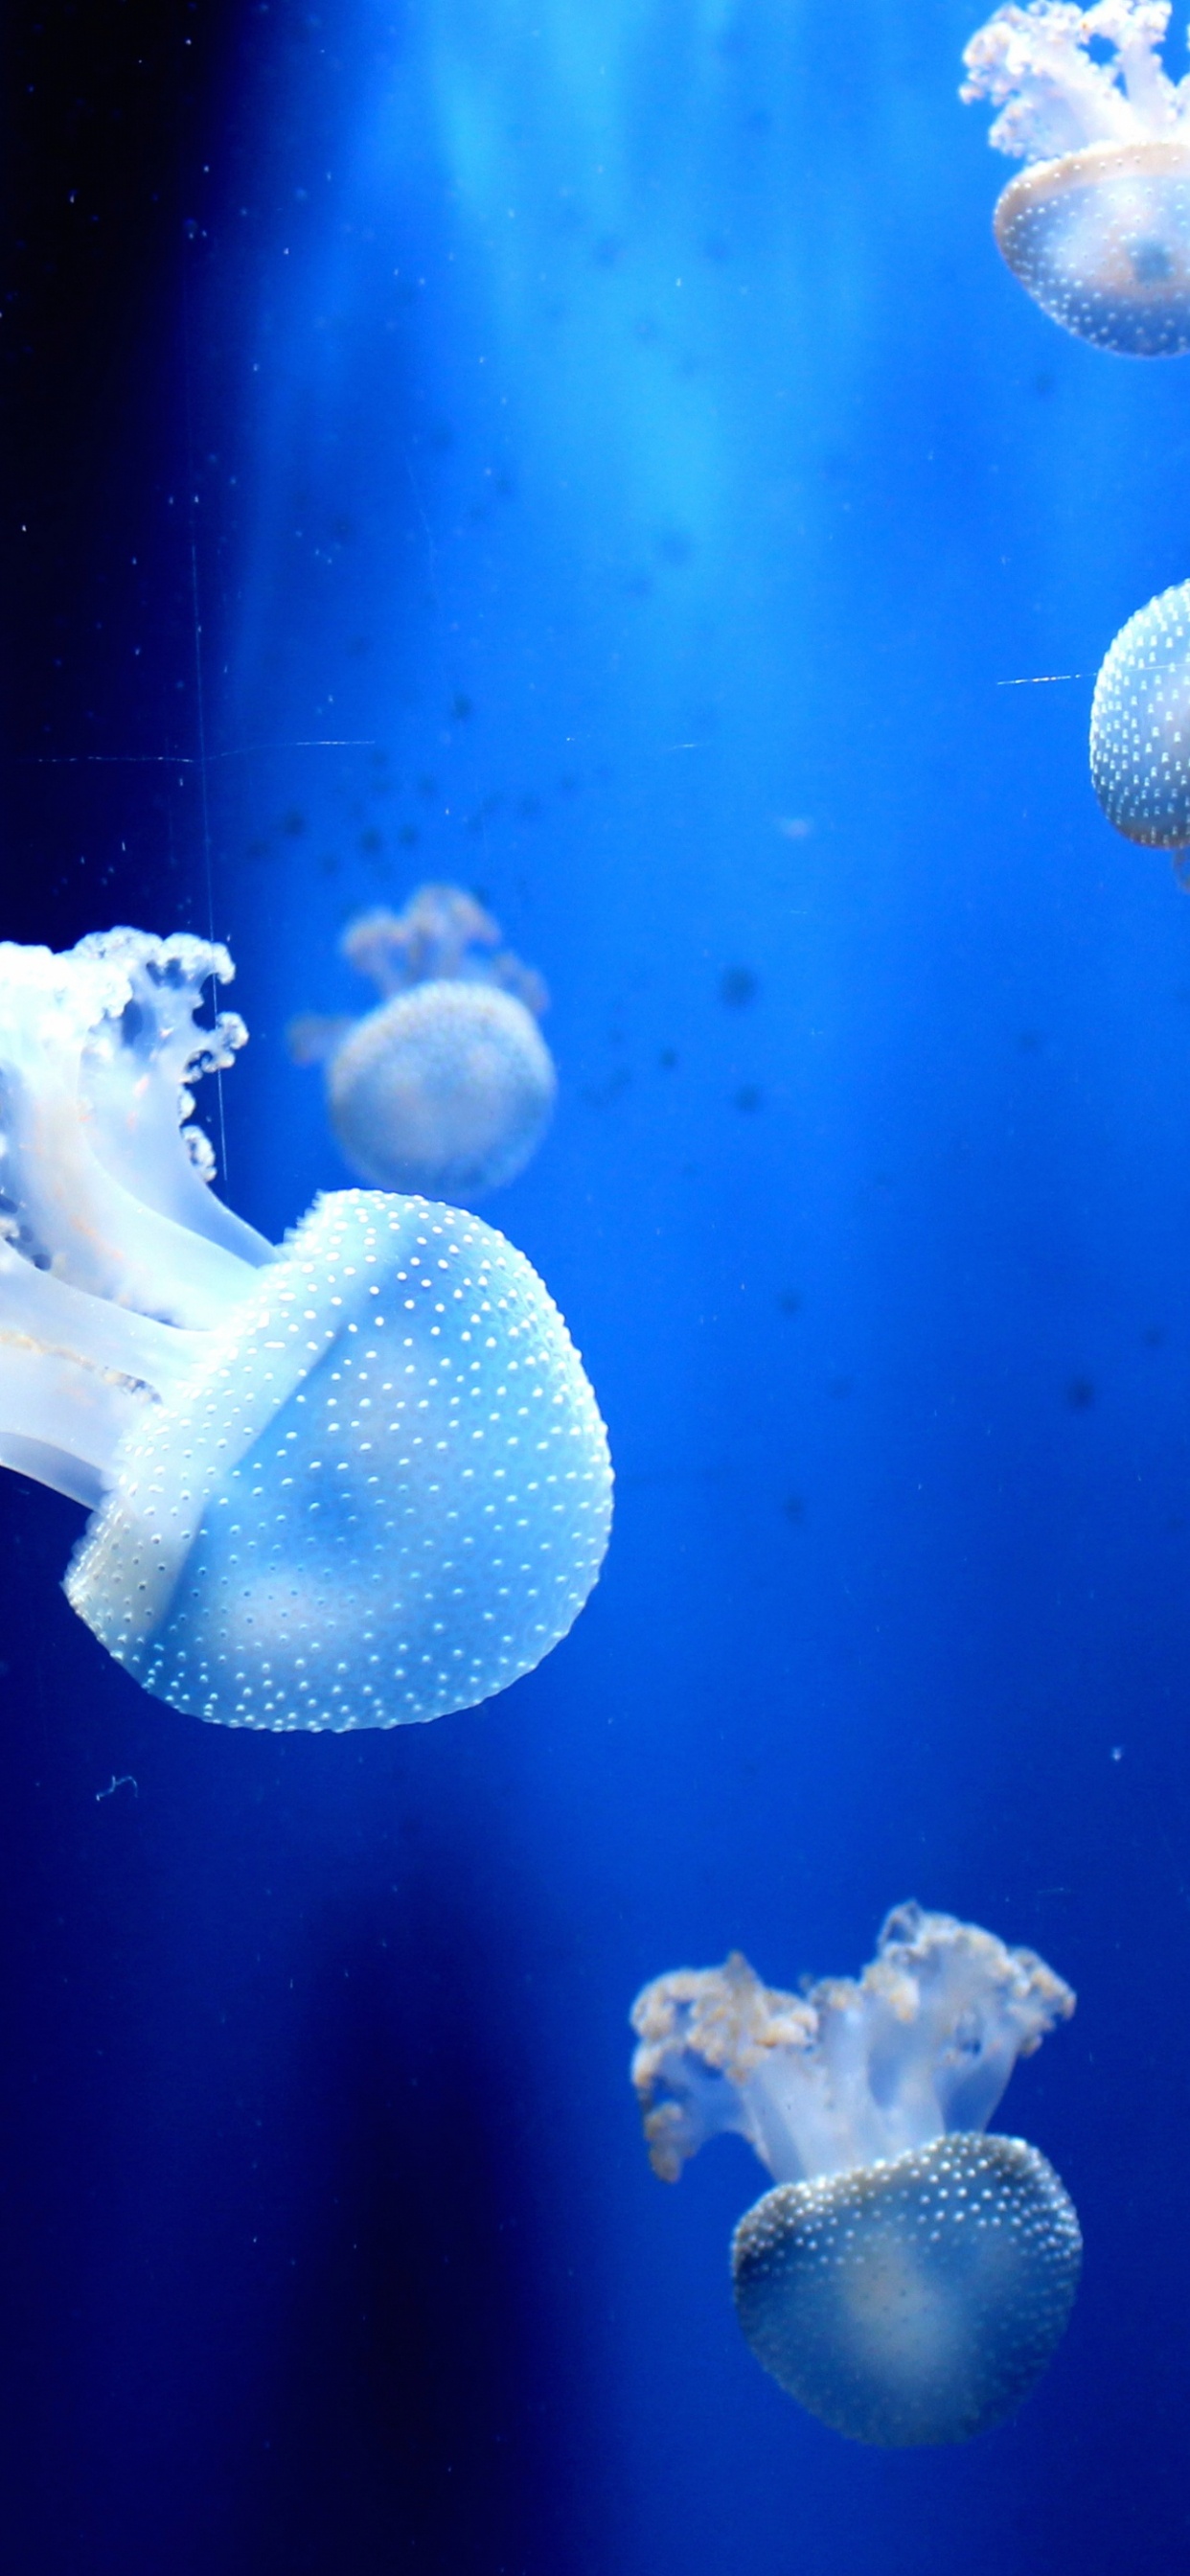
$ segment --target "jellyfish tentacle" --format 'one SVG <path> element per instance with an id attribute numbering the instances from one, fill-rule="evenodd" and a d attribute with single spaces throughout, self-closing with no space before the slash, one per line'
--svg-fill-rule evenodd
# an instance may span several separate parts
<path id="1" fill-rule="evenodd" d="M 467 959 L 471 949 L 496 949 L 500 936 L 498 925 L 472 895 L 452 885 L 431 883 L 418 888 L 400 915 L 380 906 L 349 922 L 340 940 L 341 952 L 357 971 L 374 981 L 383 999 L 423 981 L 455 978 L 467 973 L 483 974 L 482 966 Z"/>
<path id="2" fill-rule="evenodd" d="M 1015 2062 L 1075 2009 L 1071 1990 L 1030 1951 L 1010 1949 L 981 1928 L 904 1904 L 883 1925 L 875 1958 L 857 1980 L 833 1978 L 810 1984 L 799 1998 L 765 1989 L 738 1953 L 719 1970 L 676 1972 L 646 1988 L 632 2010 L 639 2041 L 632 2072 L 646 2121 L 666 2102 L 677 2104 L 696 2147 L 720 2125 L 740 2129 L 777 2180 L 840 2170 L 927 2143 L 951 2127 L 982 2127 L 995 2110 Z M 666 2113 L 666 2134 L 678 2137 L 677 2121 Z"/>
<path id="3" fill-rule="evenodd" d="M 216 1320 L 273 1250 L 221 1205 L 195 1163 L 182 1123 L 194 1105 L 185 1080 L 229 1060 L 241 1039 L 239 1022 L 196 1031 L 192 1016 L 207 975 L 232 972 L 224 951 L 185 937 L 162 942 L 139 933 L 117 932 L 85 940 L 68 959 L 0 943 L 0 987 L 6 1016 L 0 1041 L 0 1197 L 5 1233 L 30 1259 L 89 1292 L 182 1326 L 203 1327 Z M 151 978 L 170 1001 L 168 1017 L 156 1022 L 145 990 Z"/>
<path id="4" fill-rule="evenodd" d="M 305 1013 L 295 1017 L 286 1025 L 286 1042 L 291 1059 L 297 1066 L 324 1064 L 331 1058 L 356 1023 L 347 1015 L 324 1015 Z"/>
<path id="5" fill-rule="evenodd" d="M 991 145 L 1007 155 L 1033 161 L 1056 158 L 1097 142 L 1134 143 L 1176 132 L 1190 114 L 1187 82 L 1173 84 L 1164 70 L 1159 54 L 1171 11 L 1166 0 L 1101 0 L 1087 11 L 1065 0 L 1031 0 L 1025 7 L 1011 4 L 997 9 L 969 41 L 962 58 L 967 76 L 959 95 L 966 104 L 985 98 L 1001 110 L 989 133 Z M 1095 39 L 1114 48 L 1110 62 L 1096 61 L 1086 49 Z"/>

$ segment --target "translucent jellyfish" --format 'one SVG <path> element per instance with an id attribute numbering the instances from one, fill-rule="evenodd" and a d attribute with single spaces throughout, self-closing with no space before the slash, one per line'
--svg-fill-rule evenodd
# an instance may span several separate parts
<path id="1" fill-rule="evenodd" d="M 1129 619 L 1110 645 L 1096 680 L 1091 712 L 1090 757 L 1093 786 L 1107 819 L 1126 837 L 1141 844 L 1178 851 L 1190 844 L 1190 582 L 1163 591 Z"/>
<path id="2" fill-rule="evenodd" d="M 1169 0 L 1100 0 L 1085 10 L 1066 0 L 1031 0 L 1031 5 L 1001 7 L 966 47 L 964 100 L 986 98 L 1000 109 L 989 136 L 994 147 L 1029 164 L 1005 189 L 994 212 L 995 238 L 1009 266 L 1046 313 L 1076 335 L 1119 354 L 1145 357 L 1175 355 L 1190 349 L 1190 77 L 1172 83 L 1162 66 L 1160 50 L 1170 15 Z"/>
<path id="3" fill-rule="evenodd" d="M 69 954 L 0 945 L 0 1460 L 87 1504 L 93 1514 L 65 1578 L 68 1598 L 110 1653 L 154 1695 L 210 1720 L 280 1729 L 391 1726 L 474 1705 L 533 1668 L 568 1631 L 597 1579 L 610 1525 L 611 1473 L 599 1410 L 561 1317 L 527 1260 L 482 1221 L 421 1199 L 352 1190 L 323 1197 L 276 1249 L 214 1196 L 211 1147 L 189 1120 L 195 1077 L 230 1064 L 246 1032 L 230 1013 L 205 1031 L 194 1023 L 204 979 L 231 977 L 227 951 L 195 938 L 119 930 L 86 938 Z"/>
<path id="4" fill-rule="evenodd" d="M 354 919 L 342 937 L 342 952 L 381 991 L 381 1005 L 359 1020 L 303 1018 L 290 1025 L 290 1047 L 298 1062 L 324 1061 L 329 1119 L 347 1163 L 364 1180 L 400 1190 L 434 1190 L 471 1200 L 515 1178 L 536 1151 L 552 1114 L 556 1090 L 555 1069 L 536 1022 L 548 999 L 542 979 L 500 946 L 499 927 L 472 897 L 454 886 L 426 885 L 419 889 L 399 916 L 382 908 Z"/>
<path id="5" fill-rule="evenodd" d="M 1031 1951 L 1007 1948 L 990 1933 L 906 1903 L 887 1916 L 874 1960 L 857 1981 L 828 1979 L 795 1995 L 765 1989 L 740 1953 L 715 1970 L 674 1972 L 645 1987 L 632 2012 L 638 2043 L 632 2069 L 654 2170 L 671 2182 L 706 2139 L 724 2130 L 742 2135 L 777 2182 L 740 2220 L 732 2250 L 736 2311 L 752 2350 L 788 2393 L 835 2430 L 867 2444 L 912 2446 L 963 2441 L 1010 2416 L 1044 2370 L 1066 2326 L 1079 2275 L 1082 2247 L 1075 2209 L 1047 2160 L 1022 2140 L 983 2134 L 1017 2060 L 1075 2008 L 1072 1991 Z"/>

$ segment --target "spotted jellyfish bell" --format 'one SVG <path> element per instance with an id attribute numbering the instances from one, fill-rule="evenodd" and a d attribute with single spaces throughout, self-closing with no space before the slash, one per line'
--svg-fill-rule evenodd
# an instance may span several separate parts
<path id="1" fill-rule="evenodd" d="M 632 2011 L 638 2042 L 632 2069 L 654 2169 L 667 2181 L 717 2131 L 734 2131 L 748 2141 L 777 2183 L 739 2221 L 731 2252 L 737 2316 L 755 2355 L 789 2394 L 836 2431 L 863 2443 L 902 2448 L 962 2442 L 1011 2416 L 1046 2367 L 1067 2324 L 1082 2261 L 1077 2214 L 1057 2175 L 1037 2150 L 1019 2139 L 983 2134 L 1016 2061 L 1074 2009 L 1074 1995 L 1031 1951 L 1009 1949 L 987 1932 L 907 1903 L 886 1918 L 874 1960 L 857 1981 L 827 1980 L 796 1995 L 766 1990 L 739 1953 L 718 1970 L 676 1972 L 646 1987 Z"/>
<path id="2" fill-rule="evenodd" d="M 992 146 L 1028 164 L 1003 192 L 994 213 L 995 238 L 1006 262 L 1042 309 L 1071 333 L 1117 354 L 1141 357 L 1177 355 L 1190 349 L 1190 77 L 1172 83 L 1162 65 L 1160 50 L 1170 15 L 1169 0 L 1100 0 L 1085 11 L 1065 0 L 1031 0 L 1031 6 L 1002 6 L 972 38 L 965 51 L 964 101 L 986 98 L 1001 110 L 989 132 Z"/>
<path id="3" fill-rule="evenodd" d="M 397 1726 L 477 1704 L 534 1667 L 568 1631 L 596 1581 L 610 1526 L 611 1470 L 596 1401 L 559 1313 L 527 1260 L 482 1221 L 421 1199 L 350 1190 L 321 1198 L 278 1250 L 223 1207 L 210 1186 L 214 1157 L 199 1130 L 180 1127 L 198 1074 L 229 1065 L 246 1032 L 230 1014 L 205 1031 L 194 1022 L 205 979 L 231 976 L 227 952 L 198 939 L 120 930 L 86 939 L 68 954 L 0 945 L 0 1459 L 89 1505 L 93 1514 L 66 1576 L 68 1599 L 109 1651 L 153 1695 L 210 1720 L 275 1729 Z"/>
<path id="4" fill-rule="evenodd" d="M 500 946 L 499 926 L 463 888 L 428 884 L 418 889 L 400 915 L 381 908 L 350 921 L 339 944 L 350 963 L 376 983 L 381 1004 L 358 1020 L 301 1017 L 289 1027 L 290 1051 L 301 1064 L 323 1060 L 329 1121 L 346 1161 L 360 1177 L 388 1188 L 435 1191 L 470 1200 L 512 1181 L 534 1155 L 552 1116 L 557 1086 L 553 1062 L 536 1022 L 549 1000 L 541 977 Z"/>
<path id="5" fill-rule="evenodd" d="M 962 2135 L 843 2176 L 786 2185 L 767 2194 L 741 2219 L 732 2243 L 736 2313 L 754 2354 L 790 2395 L 840 2434 L 879 2447 L 936 2446 L 964 2441 L 1011 2416 L 1045 2369 L 1068 2321 L 1082 2255 L 1078 2224 L 1069 2198 L 1047 2160 L 1021 2139 Z"/>
<path id="6" fill-rule="evenodd" d="M 1190 582 L 1161 592 L 1126 622 L 1108 649 L 1095 682 L 1090 724 L 1090 763 L 1093 787 L 1106 817 L 1120 833 L 1136 843 L 1181 853 L 1190 845 Z"/>

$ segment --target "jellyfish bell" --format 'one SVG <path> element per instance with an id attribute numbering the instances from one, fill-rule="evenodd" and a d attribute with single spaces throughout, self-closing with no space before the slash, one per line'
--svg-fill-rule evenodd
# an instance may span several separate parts
<path id="1" fill-rule="evenodd" d="M 532 1015 L 515 994 L 484 982 L 435 980 L 394 996 L 350 1028 L 326 1064 L 329 1120 L 349 1166 L 366 1179 L 399 1191 L 431 1188 L 467 1199 L 503 1186 L 524 1169 L 539 1145 L 553 1112 L 556 1084 L 553 1062 Z"/>
<path id="2" fill-rule="evenodd" d="M 606 1487 L 601 1424 L 565 1328 L 530 1264 L 488 1226 L 423 1201 L 347 1191 L 320 1200 L 220 1330 L 198 1368 L 121 1444 L 113 1482 L 66 1576 L 67 1597 L 110 1652 L 154 1695 L 209 1719 L 282 1728 L 380 1726 L 431 1718 L 484 1700 L 533 1667 L 570 1627 L 594 1581 L 604 1546 Z"/>
<path id="3" fill-rule="evenodd" d="M 1138 357 L 1177 356 L 1190 349 L 1190 146 L 1155 141 L 1123 146 L 1100 144 L 1023 171 L 1003 191 L 994 213 L 994 234 L 1005 261 L 1043 310 L 1074 335 L 1118 354 Z"/>
<path id="4" fill-rule="evenodd" d="M 1123 836 L 1142 845 L 1178 852 L 1190 845 L 1190 583 L 1182 583 L 1158 595 L 1129 618 L 1108 649 L 1095 682 L 1090 723 L 1090 764 L 1093 787 L 1106 817 Z"/>
<path id="5" fill-rule="evenodd" d="M 995 238 L 1006 262 L 1042 309 L 1073 334 L 1117 354 L 1140 357 L 1175 356 L 1190 350 L 1190 78 L 1173 84 L 1162 66 L 1160 51 L 1170 12 L 1167 0 L 1100 0 L 1085 12 L 1061 0 L 1031 0 L 1031 6 L 999 8 L 966 47 L 963 99 L 987 98 L 1001 110 L 989 133 L 992 145 L 1028 164 L 1003 192 L 994 213 Z M 1091 57 L 1094 42 L 1107 59 Z"/>
<path id="6" fill-rule="evenodd" d="M 597 1578 L 610 1524 L 610 1466 L 596 1402 L 560 1315 L 528 1262 L 483 1221 L 422 1199 L 351 1190 L 322 1198 L 279 1249 L 264 1241 L 214 1197 L 210 1147 L 188 1120 L 194 1077 L 231 1061 L 245 1031 L 229 1014 L 205 1032 L 194 1024 L 204 979 L 231 975 L 226 952 L 201 940 L 118 931 L 84 941 L 68 955 L 0 946 L 0 1131 L 4 1198 L 0 1266 L 0 1458 L 93 1508 L 65 1582 L 70 1601 L 110 1652 L 154 1695 L 211 1720 L 279 1729 L 393 1726 L 476 1704 L 534 1667 L 571 1626 Z"/>
<path id="7" fill-rule="evenodd" d="M 1004 2419 L 1028 2393 L 1061 2339 L 1076 2289 L 1082 2245 L 1073 2205 L 1044 2157 L 1022 2141 L 984 2134 L 1016 2061 L 1074 2009 L 1074 1995 L 1032 1951 L 1010 1949 L 982 1929 L 906 1904 L 887 1917 L 874 1959 L 857 1980 L 828 1979 L 794 1994 L 767 1990 L 738 1953 L 720 1969 L 676 1972 L 644 1988 L 631 2015 L 638 2040 L 632 2069 L 654 2171 L 671 2181 L 708 2137 L 728 2130 L 745 2137 L 776 2183 L 741 2220 L 732 2245 L 738 2319 L 758 2359 L 808 2410 L 853 2439 L 893 2446 L 960 2442 Z"/>
<path id="8" fill-rule="evenodd" d="M 471 894 L 448 884 L 420 887 L 399 914 L 380 907 L 349 922 L 339 945 L 349 963 L 378 987 L 379 1005 L 359 1019 L 302 1017 L 290 1024 L 289 1045 L 296 1062 L 324 1064 L 329 1121 L 348 1166 L 361 1178 L 388 1188 L 436 1192 L 470 1201 L 516 1178 L 535 1153 L 552 1116 L 557 1086 L 554 1065 L 537 1023 L 549 1000 L 542 978 L 501 945 L 499 926 Z"/>
<path id="9" fill-rule="evenodd" d="M 789 2395 L 833 2429 L 857 2441 L 892 2448 L 964 2442 L 1014 2414 L 1050 2362 L 1069 2320 L 1081 2265 L 1081 2238 L 1074 2206 L 1048 2161 L 1024 2140 L 961 2132 L 874 2166 L 826 2178 L 783 2185 L 765 2194 L 739 2221 L 731 2250 L 737 2318 L 755 2355 Z"/>

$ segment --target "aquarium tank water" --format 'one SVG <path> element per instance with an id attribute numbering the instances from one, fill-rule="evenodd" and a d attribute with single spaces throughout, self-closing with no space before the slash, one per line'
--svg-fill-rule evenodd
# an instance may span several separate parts
<path id="1" fill-rule="evenodd" d="M 1179 2576 L 1189 2563 L 1190 2238 L 1180 2152 L 1190 2094 L 1190 903 L 1190 57 L 1184 0 L 855 0 L 15 0 L 4 26 L 3 842 L 0 863 L 0 1912 L 0 2562 L 30 2576 Z"/>

